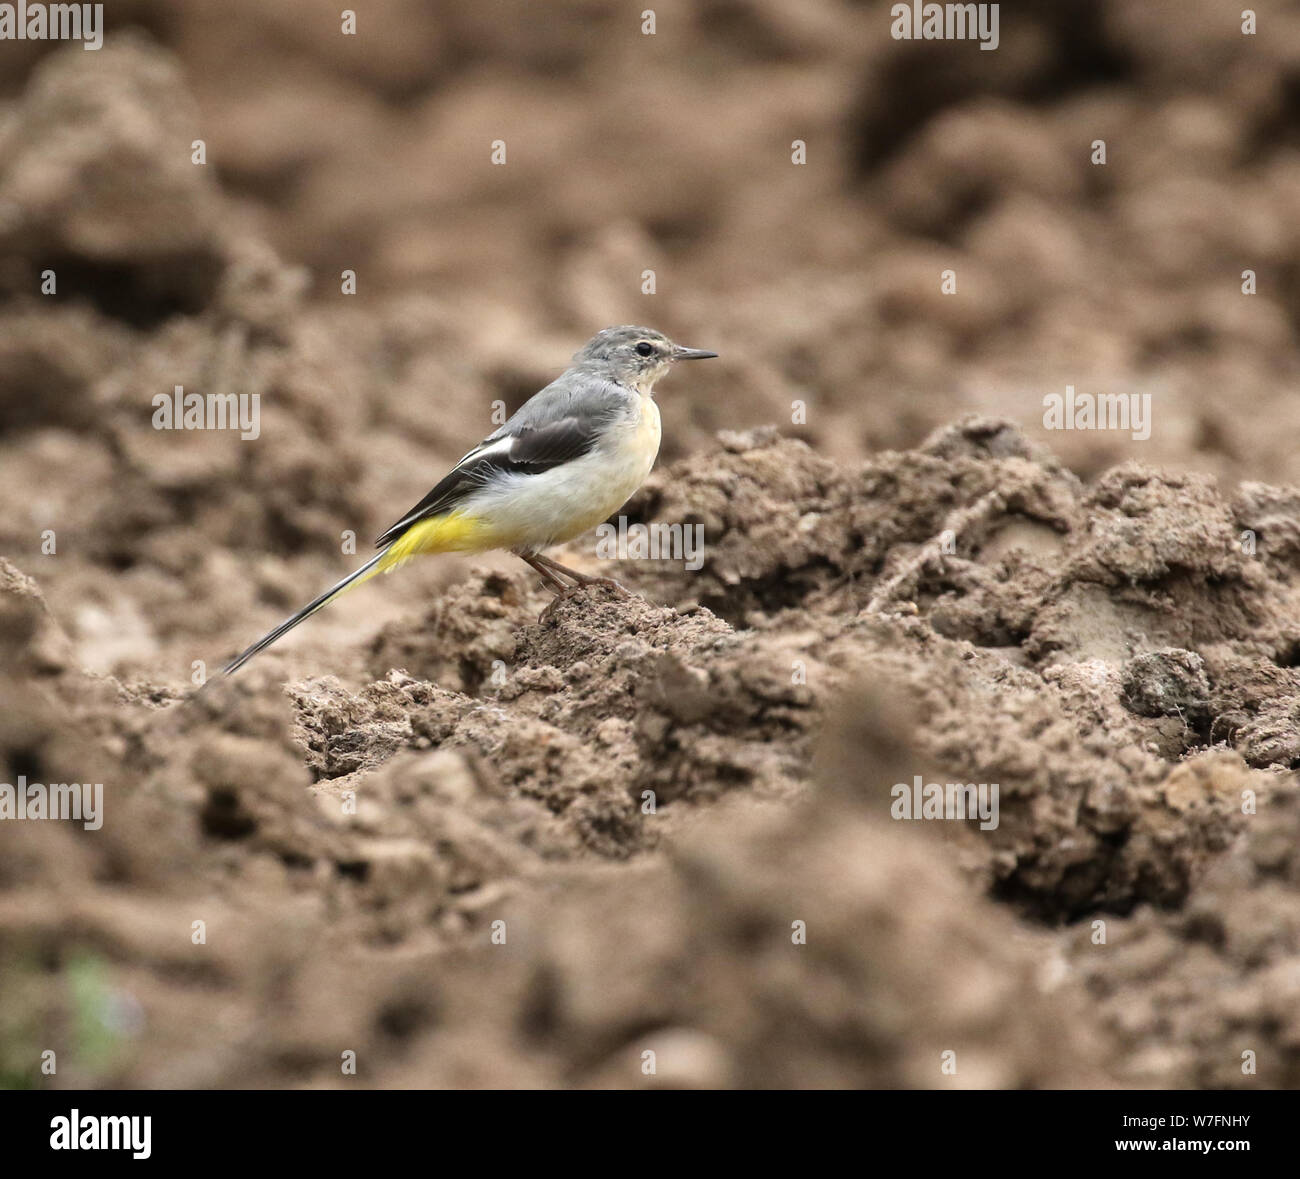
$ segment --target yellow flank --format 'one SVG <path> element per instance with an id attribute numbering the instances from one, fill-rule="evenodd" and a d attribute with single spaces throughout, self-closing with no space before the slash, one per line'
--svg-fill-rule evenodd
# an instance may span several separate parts
<path id="1" fill-rule="evenodd" d="M 484 519 L 459 511 L 453 512 L 414 522 L 393 544 L 375 570 L 386 572 L 399 566 L 417 554 L 459 551 L 480 551 L 485 548 L 491 528 Z"/>

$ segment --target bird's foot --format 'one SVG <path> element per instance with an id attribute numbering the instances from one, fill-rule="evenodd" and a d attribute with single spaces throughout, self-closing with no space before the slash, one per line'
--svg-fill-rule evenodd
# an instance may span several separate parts
<path id="1" fill-rule="evenodd" d="M 548 625 L 554 615 L 555 610 L 562 600 L 566 600 L 579 592 L 585 592 L 594 586 L 608 588 L 618 597 L 626 599 L 632 596 L 630 592 L 616 580 L 608 577 L 592 577 L 584 575 L 578 581 L 557 591 L 552 599 L 539 615 L 538 622 L 542 625 Z"/>
<path id="2" fill-rule="evenodd" d="M 579 579 L 575 588 L 587 588 L 593 586 L 601 586 L 611 589 L 617 597 L 626 598 L 632 596 L 630 591 L 615 579 L 604 576 L 595 577 L 591 576 L 584 576 Z"/>

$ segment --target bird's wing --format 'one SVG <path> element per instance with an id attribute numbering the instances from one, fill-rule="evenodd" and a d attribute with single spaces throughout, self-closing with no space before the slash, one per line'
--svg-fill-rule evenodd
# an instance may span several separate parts
<path id="1" fill-rule="evenodd" d="M 573 460 L 589 452 L 602 432 L 604 420 L 599 414 L 568 415 L 536 426 L 512 421 L 465 455 L 447 475 L 417 504 L 377 539 L 377 547 L 382 547 L 394 540 L 417 521 L 452 510 L 495 475 L 508 472 L 536 474 Z"/>

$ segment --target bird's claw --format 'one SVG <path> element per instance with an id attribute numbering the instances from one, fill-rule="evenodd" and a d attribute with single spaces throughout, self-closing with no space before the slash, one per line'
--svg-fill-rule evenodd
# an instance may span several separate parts
<path id="1" fill-rule="evenodd" d="M 594 586 L 607 588 L 614 592 L 615 596 L 626 599 L 633 595 L 615 579 L 607 577 L 584 577 L 581 581 L 557 591 L 552 599 L 538 616 L 539 625 L 547 625 L 553 617 L 556 608 L 562 600 L 566 600 L 578 592 L 585 591 Z"/>

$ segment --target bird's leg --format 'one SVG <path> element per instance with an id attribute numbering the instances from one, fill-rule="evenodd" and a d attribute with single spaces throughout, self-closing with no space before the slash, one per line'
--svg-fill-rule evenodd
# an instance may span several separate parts
<path id="1" fill-rule="evenodd" d="M 542 579 L 545 586 L 557 595 L 573 588 L 566 585 L 560 580 L 534 556 L 523 554 L 518 554 L 522 560 L 537 572 Z"/>
<path id="2" fill-rule="evenodd" d="M 558 578 L 547 568 L 537 560 L 536 555 L 521 554 L 519 556 L 541 577 L 546 588 L 550 589 L 554 596 L 538 616 L 538 624 L 544 624 L 548 620 L 552 613 L 556 604 L 564 597 L 579 587 L 575 585 L 567 585 Z"/>
<path id="3" fill-rule="evenodd" d="M 593 576 L 581 573 L 540 554 L 534 554 L 533 560 L 551 571 L 571 578 L 577 586 L 586 587 L 594 585 L 606 586 L 614 590 L 619 596 L 626 597 L 630 596 L 629 591 L 613 578 L 600 576 Z"/>
<path id="4" fill-rule="evenodd" d="M 555 596 L 539 616 L 539 624 L 548 622 L 559 602 L 574 593 L 594 585 L 609 586 L 618 596 L 629 597 L 628 591 L 612 578 L 590 576 L 571 569 L 539 554 L 535 554 L 522 558 L 549 582 L 559 587 L 555 592 Z M 558 574 L 571 578 L 574 584 L 567 585 L 559 581 Z"/>

